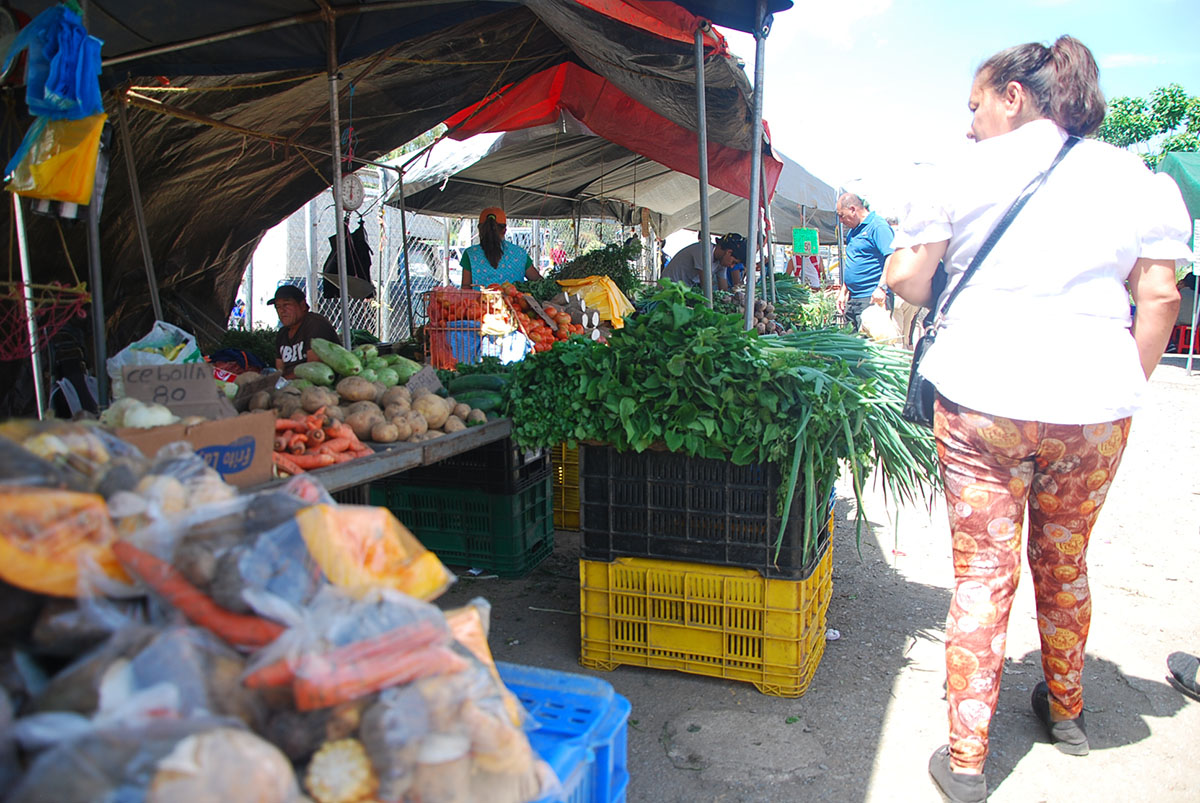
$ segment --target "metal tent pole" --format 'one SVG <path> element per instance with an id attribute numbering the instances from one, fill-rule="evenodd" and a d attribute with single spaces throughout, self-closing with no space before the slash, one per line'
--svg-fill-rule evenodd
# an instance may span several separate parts
<path id="1" fill-rule="evenodd" d="M 450 256 L 450 219 L 447 215 L 443 217 L 444 233 L 444 256 L 443 265 L 445 273 L 444 280 L 446 284 L 450 284 L 450 272 L 449 268 Z"/>
<path id="2" fill-rule="evenodd" d="M 39 420 L 45 416 L 46 398 L 42 382 L 42 369 L 38 338 L 37 323 L 32 294 L 33 293 L 27 239 L 20 196 L 14 192 L 12 196 L 14 207 L 14 222 L 16 229 L 26 320 L 31 353 L 31 360 L 35 391 L 35 401 Z"/>
<path id="3" fill-rule="evenodd" d="M 710 28 L 708 21 L 703 21 L 694 33 L 694 41 L 696 69 L 698 160 L 699 197 L 701 221 L 701 241 L 706 245 L 702 250 L 702 288 L 707 304 L 711 308 L 713 303 L 712 270 L 712 251 L 710 229 L 708 183 L 708 156 L 703 36 Z"/>
<path id="4" fill-rule="evenodd" d="M 88 206 L 88 238 L 89 283 L 92 299 L 91 319 L 96 376 L 98 391 L 97 403 L 101 409 L 106 408 L 109 402 L 109 380 L 107 372 L 107 354 L 103 292 L 103 278 L 101 268 L 100 233 L 99 219 L 100 215 L 100 202 L 94 191 L 93 199 Z"/>
<path id="5" fill-rule="evenodd" d="M 1187 375 L 1191 377 L 1194 354 L 1193 346 L 1197 338 L 1197 324 L 1200 317 L 1200 287 L 1193 287 L 1193 307 L 1191 319 L 1191 326 L 1189 344 L 1189 352 L 1186 365 Z M 1200 221 L 1194 221 L 1194 244 L 1200 245 L 1200 225 Z M 1195 276 L 1198 272 L 1198 264 L 1193 262 L 1192 271 Z"/>
<path id="6" fill-rule="evenodd" d="M 766 12 L 766 0 L 757 0 L 756 23 L 754 34 L 756 43 L 755 78 L 753 89 L 753 108 L 751 132 L 752 164 L 749 178 L 750 190 L 747 247 L 758 247 L 758 214 L 760 179 L 762 167 L 762 126 L 763 84 L 765 68 L 765 38 L 769 29 L 769 18 Z M 745 321 L 746 329 L 753 329 L 754 307 L 754 274 L 756 263 L 753 254 L 748 254 Z"/>
<path id="7" fill-rule="evenodd" d="M 330 92 L 330 121 L 333 171 L 332 187 L 335 209 L 336 255 L 338 268 L 340 307 L 342 322 L 342 345 L 349 350 L 351 346 L 351 327 L 347 297 L 346 241 L 342 189 L 339 101 L 339 78 L 336 42 L 336 19 L 330 15 L 328 19 L 328 65 Z"/>
<path id="8" fill-rule="evenodd" d="M 770 303 L 777 303 L 776 280 L 776 273 L 774 268 L 773 253 L 774 245 L 772 241 L 776 232 L 771 203 L 767 196 L 766 170 L 764 163 L 760 172 L 761 180 L 761 188 L 765 218 L 765 226 L 763 239 L 766 256 L 764 260 L 765 270 L 769 278 Z"/>
<path id="9" fill-rule="evenodd" d="M 254 330 L 253 304 L 254 290 L 253 274 L 254 268 L 254 261 L 252 255 L 247 273 L 247 290 L 248 302 L 246 306 L 246 324 L 248 331 Z"/>
<path id="10" fill-rule="evenodd" d="M 413 337 L 415 330 L 412 303 L 412 293 L 406 225 L 406 219 L 407 215 L 404 198 L 404 185 L 403 172 L 400 171 L 398 179 L 398 193 L 401 217 L 401 231 L 404 277 L 406 293 L 406 303 L 409 331 L 409 337 Z"/>
<path id="11" fill-rule="evenodd" d="M 125 97 L 121 97 L 117 103 L 118 122 L 124 158 L 130 183 L 131 198 L 142 256 L 147 276 L 147 283 L 156 320 L 164 320 L 149 243 L 142 200 L 134 162 L 134 153 L 128 125 L 126 103 Z"/>

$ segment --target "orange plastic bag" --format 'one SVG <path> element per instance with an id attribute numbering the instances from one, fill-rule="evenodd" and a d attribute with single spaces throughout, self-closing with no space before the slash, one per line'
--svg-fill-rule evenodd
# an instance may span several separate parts
<path id="1" fill-rule="evenodd" d="M 93 190 L 101 134 L 107 117 L 105 113 L 76 120 L 50 120 L 44 122 L 44 127 L 11 175 L 7 189 L 23 196 L 86 205 L 90 203 Z"/>

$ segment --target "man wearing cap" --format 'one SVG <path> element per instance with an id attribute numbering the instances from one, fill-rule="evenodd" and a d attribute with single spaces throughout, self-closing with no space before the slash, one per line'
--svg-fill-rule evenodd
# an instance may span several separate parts
<path id="1" fill-rule="evenodd" d="M 667 264 L 662 273 L 662 278 L 667 278 L 692 287 L 699 287 L 702 282 L 704 251 L 704 243 L 699 241 L 680 250 Z M 714 283 L 719 290 L 726 290 L 730 287 L 726 277 L 726 271 L 739 263 L 744 263 L 746 258 L 746 241 L 740 234 L 730 233 L 718 239 L 716 244 L 712 249 L 712 270 Z"/>
<path id="2" fill-rule="evenodd" d="M 845 264 L 842 271 L 843 283 L 837 297 L 837 308 L 858 331 L 861 321 L 861 313 L 872 303 L 886 305 L 888 289 L 883 277 L 885 262 L 892 252 L 893 230 L 882 217 L 866 208 L 864 201 L 857 194 L 845 193 L 837 201 L 836 213 L 845 230 Z"/>
<path id="3" fill-rule="evenodd" d="M 479 218 L 479 243 L 466 249 L 460 261 L 462 269 L 462 287 L 467 288 L 527 280 L 537 280 L 543 278 L 536 269 L 528 252 L 519 246 L 505 240 L 506 218 L 504 211 L 497 206 L 483 209 Z"/>
<path id="4" fill-rule="evenodd" d="M 319 360 L 311 349 L 312 338 L 322 338 L 336 343 L 341 341 L 338 332 L 326 318 L 318 313 L 310 311 L 304 294 L 296 285 L 282 284 L 277 288 L 274 298 L 267 303 L 275 306 L 281 325 L 276 337 L 277 357 L 274 366 L 287 378 L 292 378 L 295 366 L 305 362 Z"/>

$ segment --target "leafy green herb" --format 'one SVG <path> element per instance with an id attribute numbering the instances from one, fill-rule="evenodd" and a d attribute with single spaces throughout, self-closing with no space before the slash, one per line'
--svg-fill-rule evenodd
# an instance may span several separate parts
<path id="1" fill-rule="evenodd" d="M 627 297 L 631 297 L 640 286 L 642 282 L 629 262 L 641 256 L 642 246 L 635 238 L 626 245 L 612 244 L 586 252 L 550 272 L 551 279 L 578 279 L 596 275 L 609 276 L 618 287 Z M 557 286 L 554 293 L 559 291 Z"/>

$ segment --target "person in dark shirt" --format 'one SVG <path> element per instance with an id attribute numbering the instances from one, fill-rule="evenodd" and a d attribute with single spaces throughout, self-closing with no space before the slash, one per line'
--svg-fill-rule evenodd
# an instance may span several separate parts
<path id="1" fill-rule="evenodd" d="M 319 360 L 311 349 L 312 338 L 322 338 L 337 343 L 340 339 L 338 332 L 326 318 L 318 313 L 310 311 L 304 293 L 295 285 L 285 284 L 278 287 L 274 297 L 268 304 L 274 305 L 281 325 L 276 337 L 277 357 L 274 365 L 287 378 L 292 378 L 295 366 L 305 362 Z"/>

